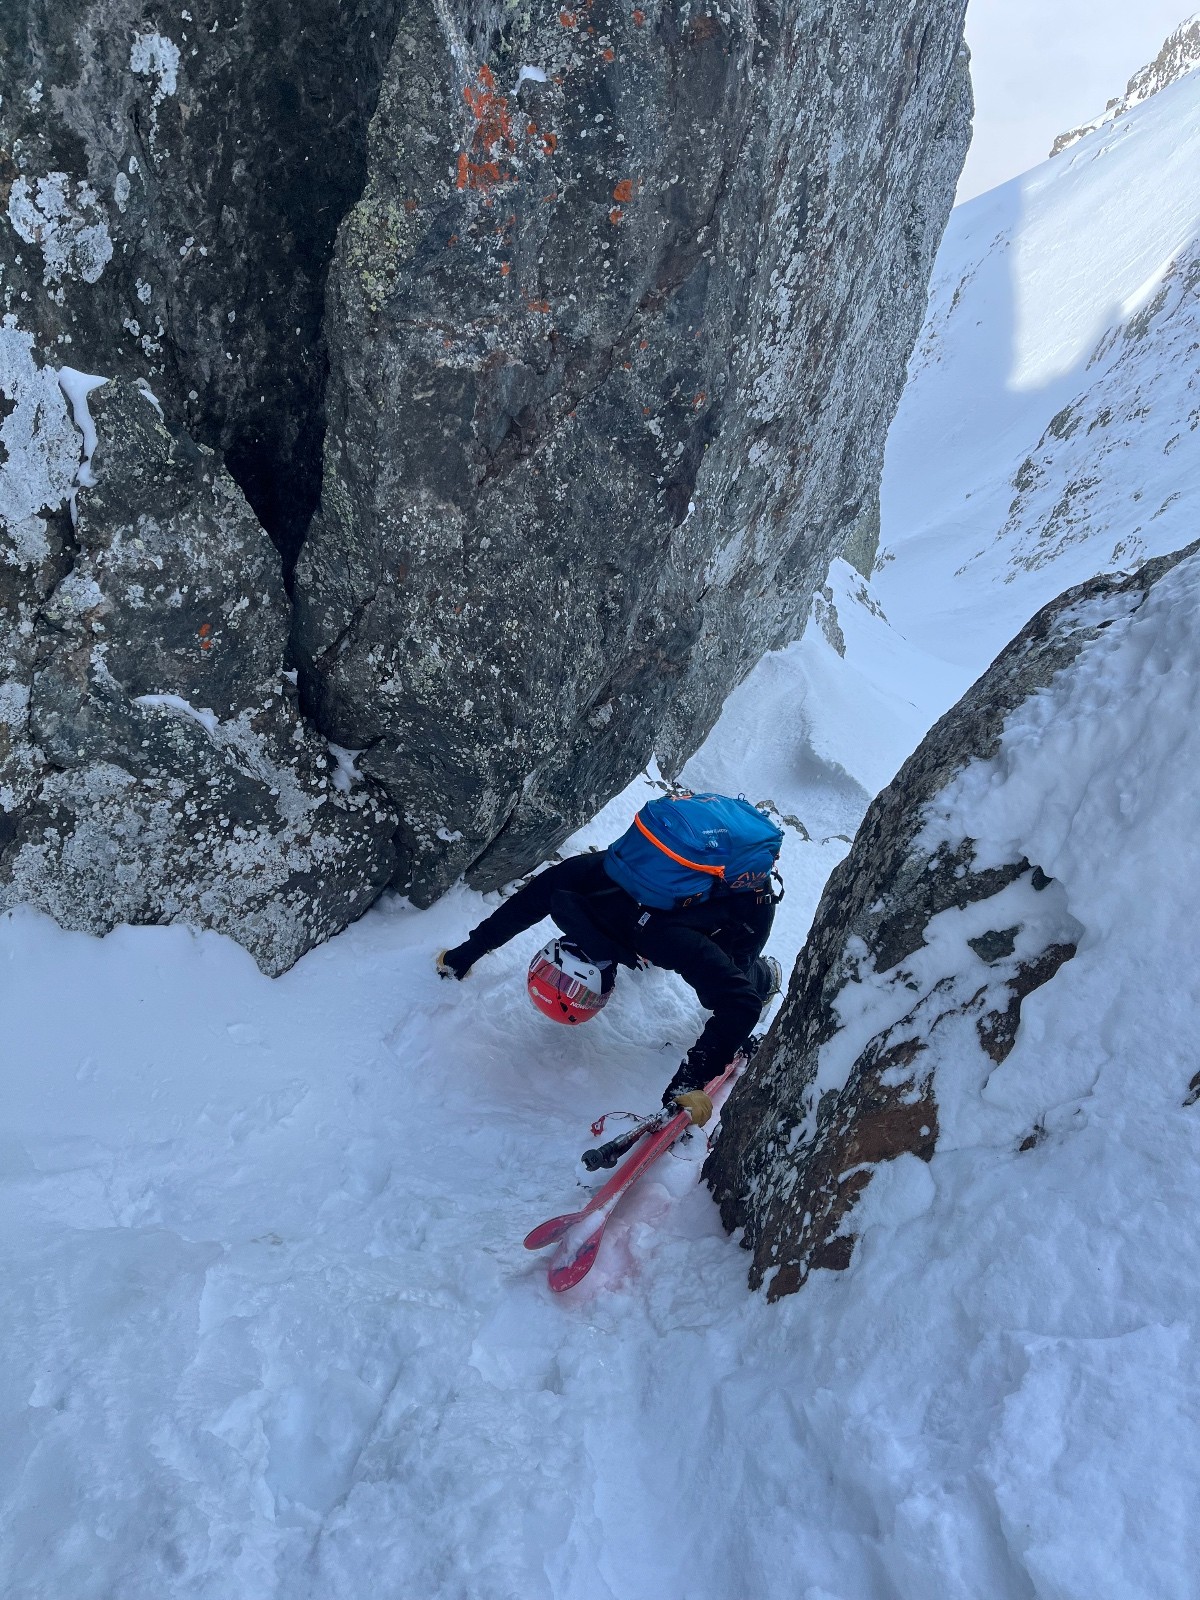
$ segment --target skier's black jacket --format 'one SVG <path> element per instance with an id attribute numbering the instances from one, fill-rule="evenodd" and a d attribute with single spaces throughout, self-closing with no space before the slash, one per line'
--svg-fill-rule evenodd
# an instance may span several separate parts
<path id="1" fill-rule="evenodd" d="M 703 1007 L 713 1013 L 688 1057 L 692 1068 L 687 1087 L 700 1086 L 729 1062 L 757 1023 L 770 979 L 759 957 L 771 930 L 775 903 L 771 893 L 718 893 L 697 905 L 669 910 L 643 908 L 605 873 L 605 852 L 591 852 L 566 859 L 537 875 L 471 932 L 461 951 L 473 962 L 549 915 L 567 938 L 591 958 L 636 967 L 639 956 L 651 964 L 676 971 L 694 989 Z"/>

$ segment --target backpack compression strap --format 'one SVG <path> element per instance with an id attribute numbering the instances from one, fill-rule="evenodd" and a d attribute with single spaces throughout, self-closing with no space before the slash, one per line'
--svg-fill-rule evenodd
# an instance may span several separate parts
<path id="1" fill-rule="evenodd" d="M 634 821 L 636 827 L 652 844 L 677 863 L 691 870 L 723 880 L 725 873 L 725 865 L 706 865 L 693 862 L 678 854 L 654 836 L 642 821 L 640 815 L 635 814 Z"/>

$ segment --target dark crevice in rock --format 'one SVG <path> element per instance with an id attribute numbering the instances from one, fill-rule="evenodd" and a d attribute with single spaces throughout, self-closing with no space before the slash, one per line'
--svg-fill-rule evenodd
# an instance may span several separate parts
<path id="1" fill-rule="evenodd" d="M 168 415 L 221 457 L 280 553 L 287 581 L 320 495 L 327 359 L 323 334 L 325 291 L 338 228 L 366 185 L 368 131 L 405 0 L 199 0 L 168 18 L 142 0 L 64 0 L 52 7 L 16 0 L 0 9 L 0 201 L 22 182 L 33 194 L 42 173 L 65 174 L 62 202 L 101 229 L 107 256 L 88 263 L 77 240 L 65 265 L 0 226 L 6 289 L 20 298 L 22 324 L 37 328 L 43 355 L 95 373 L 147 381 Z"/>
<path id="2" fill-rule="evenodd" d="M 187 418 L 193 435 L 219 453 L 281 555 L 288 589 L 297 557 L 320 497 L 328 361 L 322 329 L 326 285 L 339 224 L 362 194 L 367 175 L 367 135 L 401 8 L 397 0 L 361 0 L 353 6 L 309 5 L 289 26 L 288 14 L 277 17 L 278 34 L 287 42 L 280 72 L 266 81 L 269 93 L 244 115 L 247 128 L 232 132 L 231 147 L 260 164 L 258 188 L 267 203 L 252 225 L 267 249 L 250 267 L 247 292 L 260 297 L 267 340 L 248 383 L 232 409 L 222 391 L 202 393 L 198 409 Z M 181 379 L 188 380 L 186 356 L 180 351 Z M 272 259 L 271 240 L 279 247 L 279 259 Z"/>

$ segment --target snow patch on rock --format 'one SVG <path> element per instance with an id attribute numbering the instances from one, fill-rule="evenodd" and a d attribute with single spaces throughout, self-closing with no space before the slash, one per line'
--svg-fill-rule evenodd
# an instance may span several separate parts
<path id="1" fill-rule="evenodd" d="M 19 548 L 31 540 L 38 544 L 41 512 L 61 509 L 71 493 L 80 458 L 78 437 L 68 414 L 65 398 L 53 369 L 38 366 L 33 357 L 34 336 L 20 328 L 12 314 L 0 320 L 0 391 L 14 406 L 0 424 L 0 518 Z M 29 558 L 19 557 L 19 565 Z"/>

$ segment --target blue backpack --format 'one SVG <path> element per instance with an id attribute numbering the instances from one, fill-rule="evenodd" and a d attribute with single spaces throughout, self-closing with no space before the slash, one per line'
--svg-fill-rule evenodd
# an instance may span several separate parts
<path id="1" fill-rule="evenodd" d="M 714 793 L 654 799 L 639 810 L 631 827 L 607 850 L 605 865 L 608 876 L 643 906 L 668 910 L 708 899 L 719 884 L 731 891 L 760 891 L 768 884 L 782 844 L 783 832 L 761 811 L 743 797 L 731 798 Z"/>

